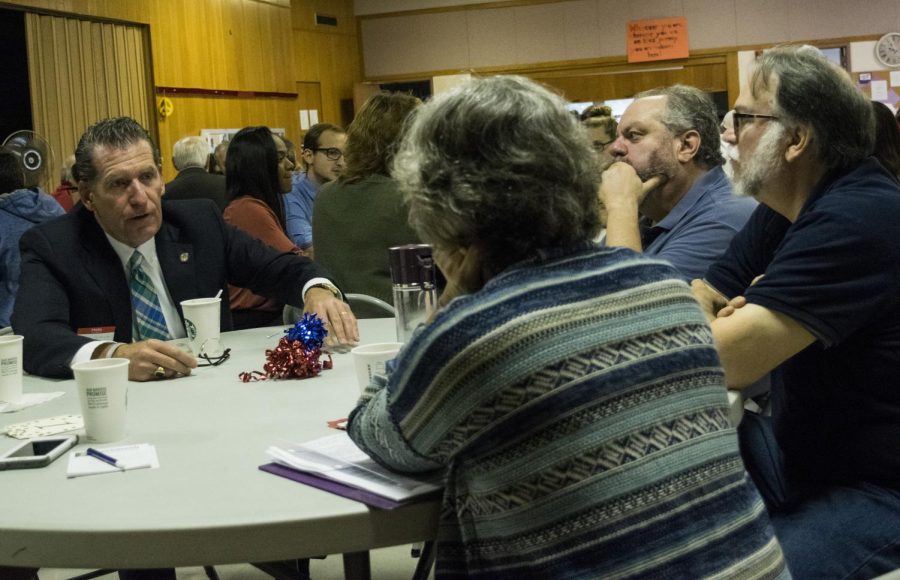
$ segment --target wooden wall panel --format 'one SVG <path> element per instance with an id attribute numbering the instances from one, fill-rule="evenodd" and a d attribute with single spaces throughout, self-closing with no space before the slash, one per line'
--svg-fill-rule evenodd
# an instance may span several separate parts
<path id="1" fill-rule="evenodd" d="M 609 73 L 584 73 L 568 76 L 561 72 L 553 74 L 532 73 L 527 75 L 557 89 L 567 99 L 574 102 L 579 102 L 630 97 L 639 92 L 658 87 L 681 83 L 697 87 L 709 91 L 728 91 L 728 74 L 726 61 L 723 57 L 720 62 L 672 67 L 672 70 L 661 70 L 648 67 L 647 70 L 633 69 L 627 72 Z"/>
<path id="2" fill-rule="evenodd" d="M 320 83 L 316 82 L 299 82 L 296 84 L 297 98 L 294 105 L 297 111 L 302 110 L 316 110 L 321 117 L 322 113 L 322 96 Z M 295 112 L 293 122 L 298 128 L 300 122 L 299 113 Z"/>
<path id="3" fill-rule="evenodd" d="M 353 99 L 353 86 L 362 79 L 356 18 L 354 17 L 352 0 L 294 0 L 292 3 L 294 50 L 294 78 L 300 82 L 318 82 L 321 88 L 322 108 L 320 112 L 320 121 L 343 125 L 350 121 L 341 117 L 341 101 Z M 315 25 L 315 13 L 337 18 L 338 27 Z"/>
<path id="4" fill-rule="evenodd" d="M 297 117 L 296 82 L 301 81 L 321 83 L 322 101 L 320 119 L 340 123 L 340 100 L 353 98 L 353 84 L 362 79 L 352 0 L 115 0 L 9 0 L 2 3 L 43 11 L 58 11 L 75 17 L 116 20 L 149 25 L 152 60 L 153 90 L 157 87 L 167 87 L 248 92 L 286 93 L 286 98 L 275 98 L 168 95 L 176 107 L 172 116 L 164 120 L 152 112 L 148 122 L 157 124 L 162 153 L 169 157 L 173 143 L 185 135 L 197 135 L 203 128 L 240 127 L 255 124 L 286 127 L 290 139 L 300 139 Z M 98 85 L 96 102 L 85 101 L 88 116 L 95 120 L 109 101 L 119 101 L 120 94 L 108 92 L 99 80 L 108 72 L 103 66 L 104 42 L 98 40 L 78 51 L 61 52 L 54 57 L 61 76 L 84 60 L 83 74 L 88 83 Z M 314 25 L 315 11 L 338 17 L 339 27 L 335 29 Z M 65 89 L 44 97 L 47 106 L 58 108 L 70 102 Z M 167 179 L 174 175 L 170 162 L 162 168 Z M 76 140 L 83 127 L 71 128 Z M 124 92 L 122 99 L 134 100 L 129 90 Z M 306 48 L 301 59 L 295 56 L 301 46 Z M 303 22 L 294 30 L 294 19 Z M 110 36 L 107 42 L 119 42 Z M 79 34 L 67 29 L 67 34 Z"/>
<path id="5" fill-rule="evenodd" d="M 198 134 L 201 128 L 239 128 L 251 125 L 262 125 L 285 128 L 288 138 L 296 143 L 300 138 L 295 99 L 271 98 L 240 99 L 209 97 L 181 96 L 171 95 L 167 97 L 173 102 L 174 112 L 170 117 L 159 121 L 159 126 L 164 178 L 168 181 L 175 177 L 176 172 L 171 163 L 172 147 L 176 141 L 185 136 Z"/>
<path id="6" fill-rule="evenodd" d="M 626 2 L 619 0 L 518 0 L 439 8 L 416 4 L 416 9 L 407 7 L 413 2 L 381 2 L 377 8 L 360 1 L 361 41 L 365 47 L 365 75 L 368 80 L 423 74 L 438 70 L 445 73 L 499 66 L 512 67 L 530 63 L 621 57 L 625 54 L 626 23 L 631 20 L 680 16 L 687 18 L 691 53 L 718 49 L 881 34 L 900 27 L 900 3 L 895 0 L 868 0 L 862 3 L 838 0 L 645 0 Z M 401 11 L 372 14 L 389 6 L 408 6 Z M 426 27 L 430 33 L 429 41 L 422 44 L 418 32 Z M 459 31 L 460 14 L 465 14 L 468 30 Z M 489 21 L 505 23 L 490 34 Z M 517 48 L 510 56 L 510 46 Z"/>
<path id="7" fill-rule="evenodd" d="M 292 52 L 291 0 L 7 0 L 5 4 L 45 10 L 57 11 L 94 18 L 113 19 L 150 25 L 155 81 L 159 86 L 199 87 L 212 89 L 290 92 L 294 81 L 285 67 L 290 61 Z"/>

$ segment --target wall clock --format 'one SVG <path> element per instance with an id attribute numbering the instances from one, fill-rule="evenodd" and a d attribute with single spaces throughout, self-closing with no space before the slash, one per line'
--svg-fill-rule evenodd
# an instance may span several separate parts
<path id="1" fill-rule="evenodd" d="M 900 67 L 900 32 L 892 32 L 884 35 L 876 42 L 875 49 L 875 55 L 877 60 L 882 64 L 887 67 L 893 68 Z"/>

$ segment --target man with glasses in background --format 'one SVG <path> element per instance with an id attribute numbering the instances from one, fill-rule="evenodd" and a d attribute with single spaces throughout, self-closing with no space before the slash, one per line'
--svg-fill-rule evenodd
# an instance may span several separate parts
<path id="1" fill-rule="evenodd" d="M 718 120 L 714 104 L 708 95 L 698 89 L 681 84 L 640 93 L 623 114 L 618 127 L 618 137 L 607 149 L 618 161 L 603 173 L 599 192 L 600 198 L 608 213 L 605 245 L 626 247 L 667 260 L 688 280 L 702 276 L 710 264 L 723 254 L 733 236 L 744 225 L 757 204 L 751 199 L 736 198 L 722 169 Z"/>
<path id="2" fill-rule="evenodd" d="M 337 178 L 342 172 L 344 165 L 343 155 L 346 141 L 346 134 L 340 127 L 327 123 L 320 123 L 312 126 L 304 136 L 301 158 L 307 170 L 294 173 L 291 192 L 284 195 L 286 227 L 287 233 L 297 246 L 311 256 L 313 252 L 312 221 L 314 204 L 317 193 L 321 186 Z"/>
<path id="3" fill-rule="evenodd" d="M 722 135 L 734 148 L 730 156 L 736 193 L 757 199 L 761 204 L 726 252 L 707 272 L 705 280 L 694 280 L 693 292 L 708 316 L 730 388 L 743 388 L 772 372 L 772 418 L 747 413 L 739 429 L 745 463 L 764 499 L 794 578 L 869 578 L 900 568 L 900 268 L 900 186 L 873 156 L 874 120 L 871 105 L 845 72 L 829 62 L 816 48 L 780 47 L 764 52 L 735 104 L 732 130 Z"/>

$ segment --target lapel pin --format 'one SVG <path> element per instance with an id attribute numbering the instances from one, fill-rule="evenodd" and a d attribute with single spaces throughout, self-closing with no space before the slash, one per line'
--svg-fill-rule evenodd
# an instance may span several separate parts
<path id="1" fill-rule="evenodd" d="M 186 263 L 189 261 L 190 256 L 188 252 L 182 252 L 179 257 L 181 263 Z"/>

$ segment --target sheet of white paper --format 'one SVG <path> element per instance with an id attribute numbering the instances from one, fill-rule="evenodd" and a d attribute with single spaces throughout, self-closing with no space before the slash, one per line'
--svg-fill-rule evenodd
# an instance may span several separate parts
<path id="1" fill-rule="evenodd" d="M 442 485 L 440 476 L 425 477 L 417 479 L 391 472 L 375 462 L 364 452 L 355 445 L 345 432 L 320 438 L 288 448 L 271 447 L 266 451 L 276 462 L 298 470 L 319 475 L 338 482 L 369 491 L 396 501 L 404 500 L 440 489 Z"/>
<path id="2" fill-rule="evenodd" d="M 299 114 L 300 128 L 305 131 L 310 128 L 309 111 L 307 110 L 299 110 Z"/>
<path id="3" fill-rule="evenodd" d="M 890 71 L 890 84 L 892 87 L 896 87 L 900 86 L 900 70 Z"/>
<path id="4" fill-rule="evenodd" d="M 878 101 L 884 101 L 888 99 L 888 88 L 886 80 L 874 80 L 870 83 L 871 91 L 871 100 Z"/>
<path id="5" fill-rule="evenodd" d="M 318 110 L 314 109 L 309 111 L 309 118 L 310 126 L 317 124 L 319 122 L 318 115 Z"/>
<path id="6" fill-rule="evenodd" d="M 129 470 L 149 468 L 155 469 L 160 467 L 155 446 L 151 444 L 134 444 L 114 447 L 95 448 L 99 451 L 114 458 L 125 466 L 123 470 L 86 454 L 85 449 L 69 453 L 69 462 L 67 468 L 67 477 L 71 478 L 89 475 L 120 472 Z"/>
<path id="7" fill-rule="evenodd" d="M 62 396 L 65 392 L 51 392 L 49 393 L 25 393 L 20 400 L 14 403 L 0 402 L 0 413 L 9 413 L 14 412 L 49 401 Z"/>

